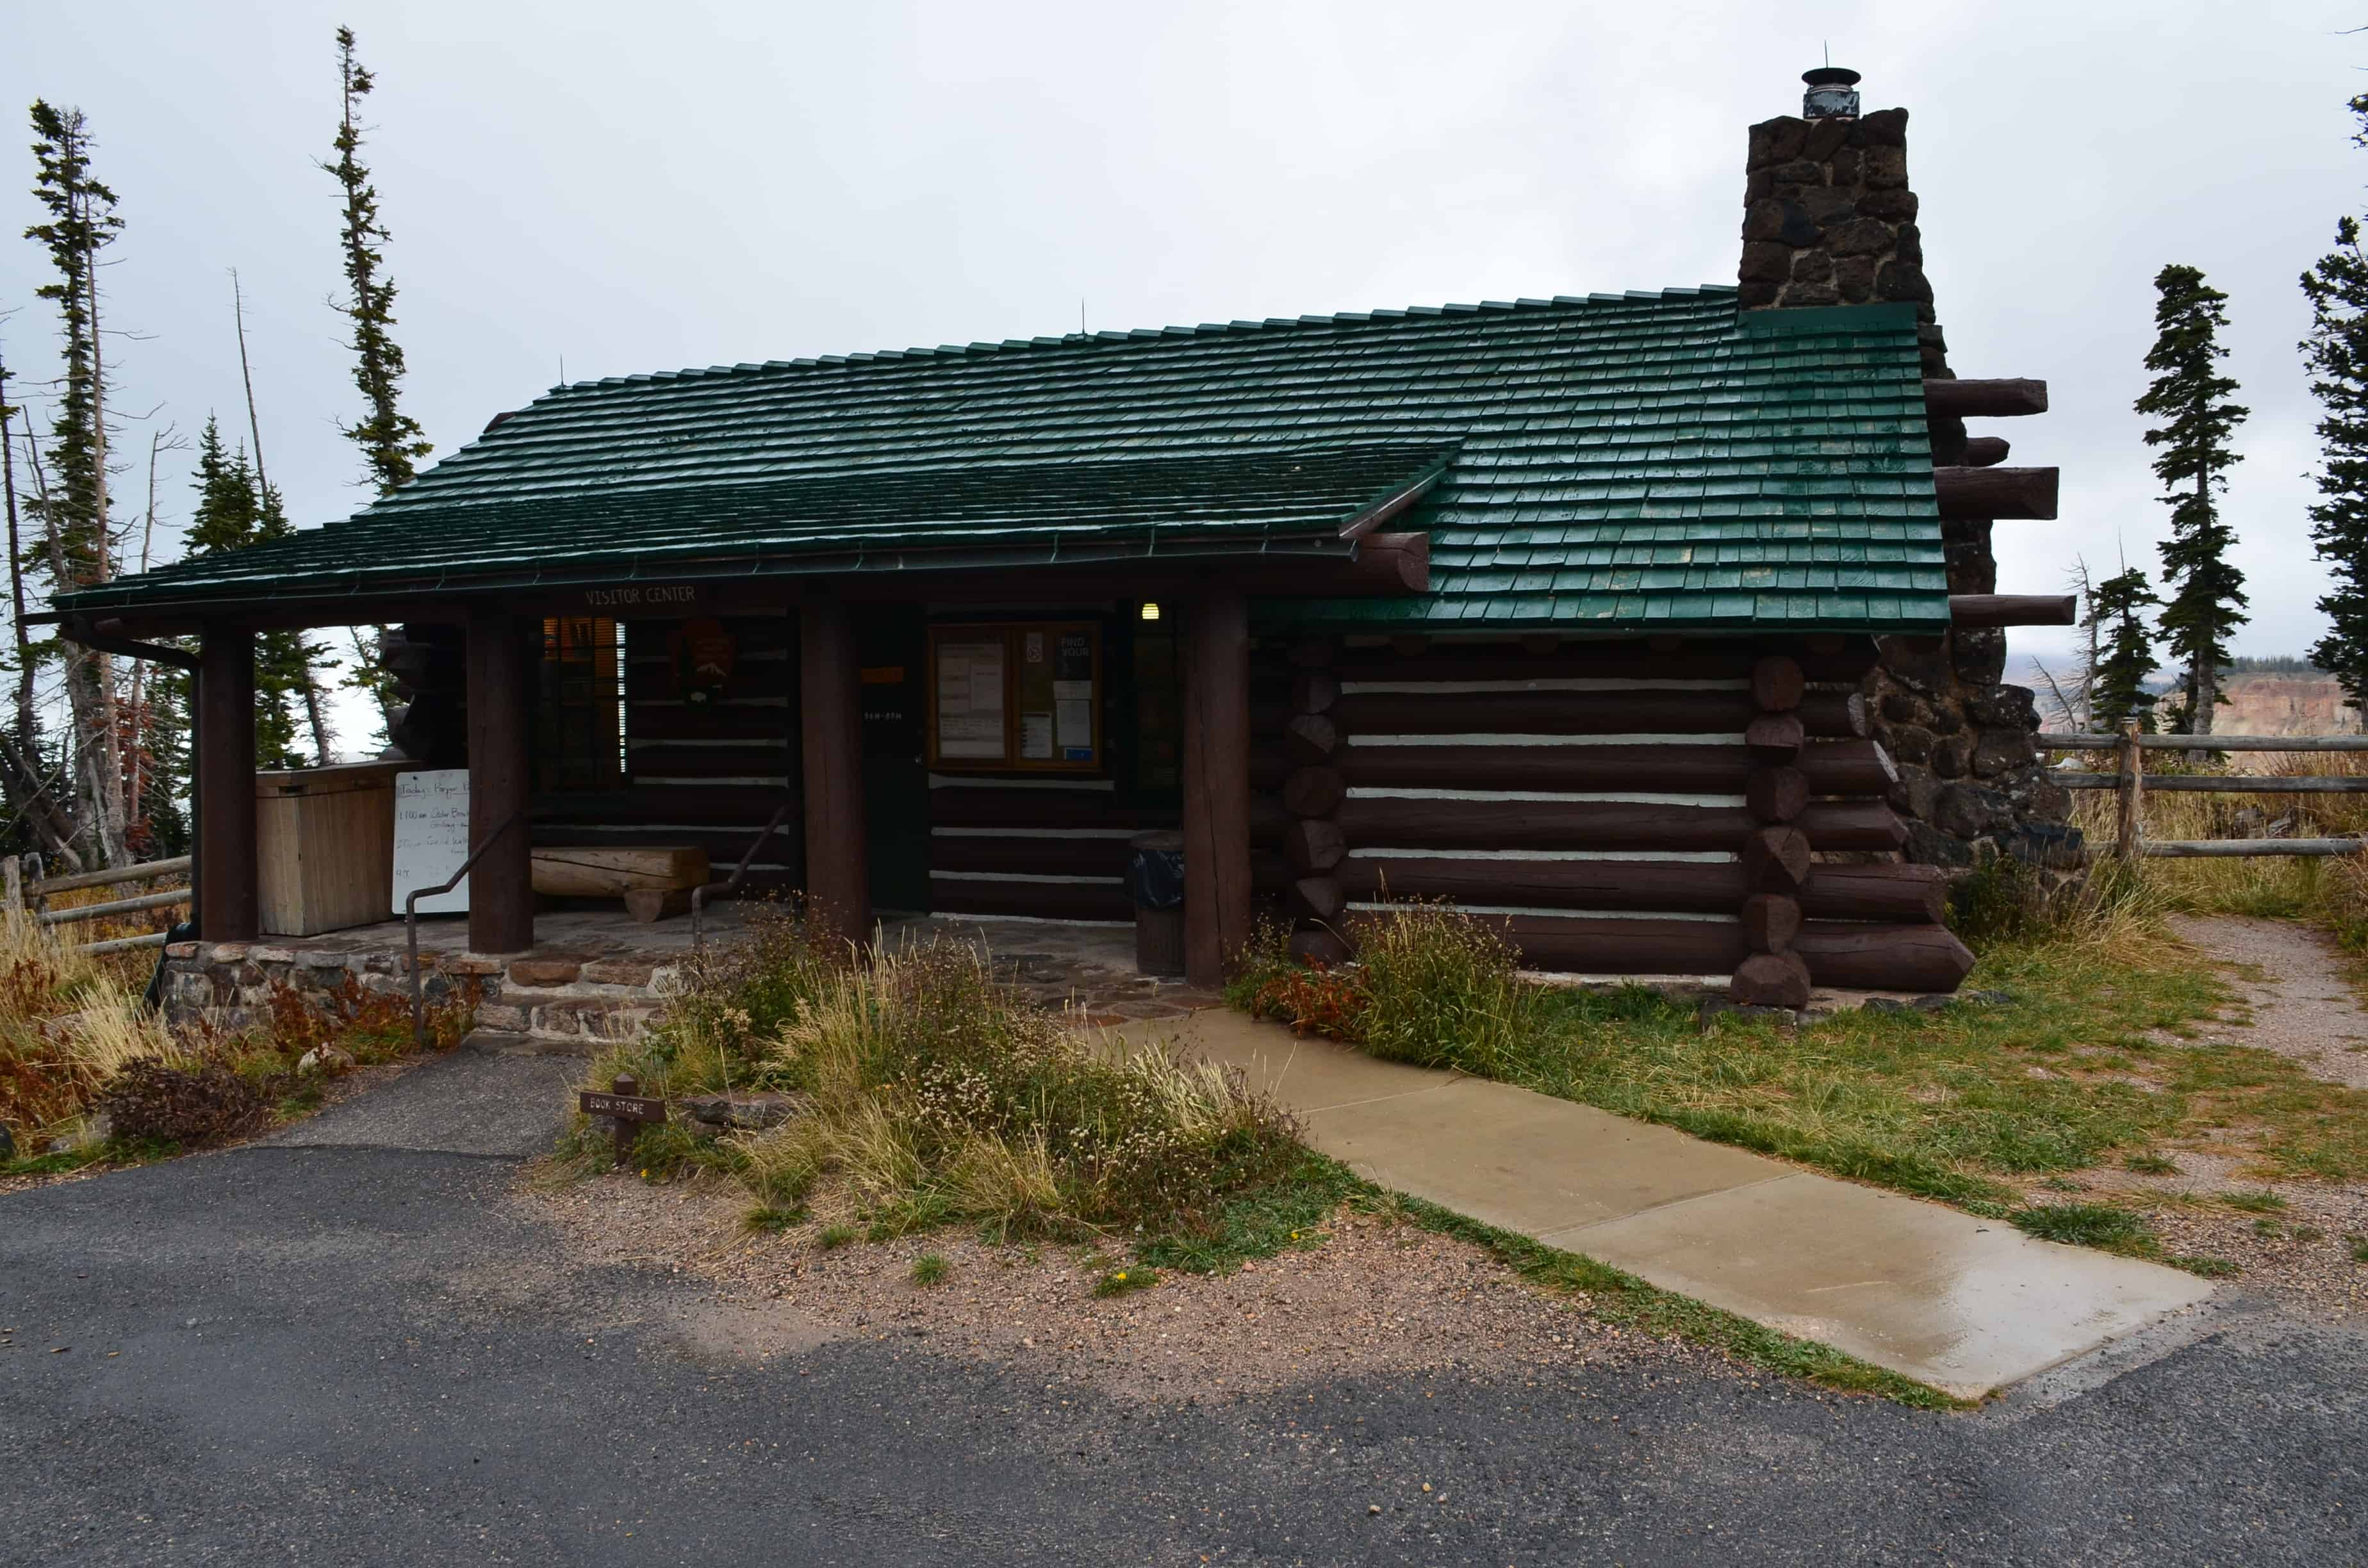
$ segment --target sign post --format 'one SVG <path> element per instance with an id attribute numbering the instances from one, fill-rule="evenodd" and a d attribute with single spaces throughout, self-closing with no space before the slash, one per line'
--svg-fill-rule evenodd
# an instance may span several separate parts
<path id="1" fill-rule="evenodd" d="M 667 1103 L 662 1098 L 639 1096 L 639 1082 L 632 1074 L 620 1074 L 613 1078 L 610 1092 L 581 1091 L 578 1107 L 586 1116 L 609 1118 L 613 1120 L 615 1143 L 614 1163 L 620 1167 L 629 1162 L 642 1125 L 667 1121 Z"/>

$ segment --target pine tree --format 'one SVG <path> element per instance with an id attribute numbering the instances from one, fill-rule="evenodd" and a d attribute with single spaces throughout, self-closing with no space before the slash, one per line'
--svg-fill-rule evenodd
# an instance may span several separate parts
<path id="1" fill-rule="evenodd" d="M 98 255 L 122 230 L 113 191 L 91 176 L 89 131 L 82 112 L 36 100 L 30 110 L 36 165 L 35 195 L 50 217 L 24 233 L 45 246 L 59 279 L 35 291 L 59 307 L 64 364 L 52 429 L 50 482 L 35 506 L 46 538 L 45 564 L 54 591 L 101 584 L 116 574 L 108 515 L 107 388 L 97 284 Z M 82 829 L 102 862 L 110 867 L 125 863 L 126 813 L 112 660 L 108 654 L 82 649 L 63 650 L 74 729 L 73 749 Z"/>
<path id="2" fill-rule="evenodd" d="M 2219 496 L 2226 486 L 2226 471 L 2242 458 L 2229 448 L 2234 432 L 2250 411 L 2229 401 L 2238 384 L 2216 371 L 2228 351 L 2216 341 L 2226 323 L 2224 293 L 2208 286 L 2198 268 L 2167 265 L 2156 278 L 2157 339 L 2144 363 L 2157 377 L 2135 405 L 2136 412 L 2166 422 L 2145 432 L 2146 444 L 2162 449 L 2151 466 L 2166 488 L 2165 503 L 2171 510 L 2171 536 L 2159 547 L 2171 593 L 2159 618 L 2166 642 L 2183 669 L 2178 709 L 2193 733 L 2211 733 L 2231 632 L 2247 621 L 2242 574 L 2226 560 L 2232 533 L 2220 517 Z"/>
<path id="3" fill-rule="evenodd" d="M 2321 500 L 2310 509 L 2317 555 L 2329 566 L 2330 588 L 2317 603 L 2330 620 L 2330 630 L 2310 650 L 2314 663 L 2336 675 L 2354 710 L 2368 714 L 2368 252 L 2363 252 L 2360 220 L 2348 214 L 2339 220 L 2334 248 L 2301 277 L 2301 287 L 2313 310 L 2312 327 L 2300 347 L 2324 415 L 2317 426 L 2323 454 L 2317 483 Z M 2368 146 L 2368 94 L 2350 101 L 2362 128 L 2353 135 L 2355 145 Z"/>
<path id="4" fill-rule="evenodd" d="M 276 495 L 268 504 L 243 447 L 226 449 L 216 419 L 211 416 L 199 438 L 198 464 L 193 482 L 199 498 L 187 534 L 188 554 L 194 557 L 237 550 L 289 532 L 284 517 L 277 517 Z M 301 632 L 273 631 L 257 637 L 255 661 L 256 755 L 259 767 L 289 768 L 304 766 L 294 745 L 305 675 Z"/>
<path id="5" fill-rule="evenodd" d="M 357 118 L 358 102 L 374 89 L 374 78 L 357 60 L 355 34 L 342 26 L 336 33 L 341 89 L 341 120 L 333 144 L 338 158 L 321 166 L 336 176 L 343 195 L 342 254 L 349 294 L 341 308 L 352 324 L 351 347 L 356 354 L 355 381 L 366 403 L 368 416 L 344 430 L 362 449 L 370 476 L 381 498 L 414 478 L 416 460 L 433 450 L 420 426 L 399 409 L 399 389 L 405 369 L 404 355 L 391 334 L 395 287 L 384 275 L 383 246 L 392 236 L 379 216 L 378 194 L 359 154 L 363 133 Z M 371 697 L 380 715 L 380 740 L 384 744 L 396 698 L 393 678 L 376 663 L 377 636 L 351 628 L 355 660 L 340 685 Z"/>
<path id="6" fill-rule="evenodd" d="M 337 178 L 343 196 L 341 246 L 349 295 L 340 308 L 353 324 L 350 345 L 356 355 L 355 380 L 367 405 L 366 418 L 343 429 L 360 448 L 380 495 L 389 494 L 414 477 L 416 461 L 432 449 L 418 424 L 399 409 L 399 392 L 405 367 L 403 352 L 391 335 L 396 288 L 384 275 L 383 245 L 392 238 L 379 214 L 379 196 L 359 154 L 364 132 L 356 117 L 359 101 L 374 88 L 374 78 L 358 61 L 352 29 L 337 29 L 342 111 L 339 128 L 334 142 L 337 161 L 320 165 Z"/>
<path id="7" fill-rule="evenodd" d="M 2093 669 L 2092 711 L 2097 728 L 2117 732 L 2128 720 L 2136 719 L 2144 732 L 2154 732 L 2157 696 L 2144 687 L 2156 664 L 2152 642 L 2143 618 L 2144 610 L 2161 602 L 2140 570 L 2130 568 L 2099 585 L 2089 598 L 2086 621 L 2100 636 L 2100 651 Z"/>

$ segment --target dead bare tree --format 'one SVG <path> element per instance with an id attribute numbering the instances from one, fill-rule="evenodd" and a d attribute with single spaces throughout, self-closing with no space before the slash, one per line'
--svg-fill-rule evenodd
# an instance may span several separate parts
<path id="1" fill-rule="evenodd" d="M 14 455 L 13 409 L 6 401 L 6 369 L 0 361 L 0 492 L 6 495 L 6 543 L 17 678 L 15 714 L 16 740 L 20 752 L 29 755 L 36 751 L 37 726 L 34 704 L 33 662 L 23 580 L 22 550 Z"/>
<path id="2" fill-rule="evenodd" d="M 78 773 L 85 755 L 71 735 L 64 750 L 65 763 L 51 776 L 44 779 L 39 766 L 38 749 L 10 745 L 0 751 L 0 764 L 8 769 L 13 788 L 28 801 L 27 819 L 43 841 L 51 858 L 71 870 L 82 870 L 90 863 L 82 847 L 85 837 L 70 805 L 80 794 L 67 776 Z M 34 483 L 34 510 L 43 522 L 48 554 L 53 574 L 63 555 L 50 499 L 46 471 L 28 410 L 24 438 L 27 467 Z M 74 689 L 69 677 L 69 699 Z"/>
<path id="3" fill-rule="evenodd" d="M 31 109 L 37 178 L 33 193 L 49 218 L 26 231 L 46 247 L 58 278 L 36 291 L 58 306 L 63 362 L 51 435 L 58 483 L 40 496 L 53 590 L 67 590 L 102 584 L 113 576 L 114 539 L 108 507 L 109 448 L 97 268 L 100 253 L 122 229 L 114 194 L 91 171 L 92 139 L 83 112 L 37 100 Z M 78 789 L 85 807 L 75 814 L 101 862 L 115 867 L 127 858 L 120 718 L 112 658 L 93 649 L 63 649 Z"/>
<path id="4" fill-rule="evenodd" d="M 145 822 L 145 805 L 150 781 L 146 777 L 150 697 L 145 688 L 149 667 L 146 661 L 133 661 L 128 699 L 124 750 L 127 772 L 125 786 L 130 810 Z M 147 502 L 143 517 L 139 571 L 145 573 L 151 564 L 156 513 L 156 484 L 159 459 L 163 453 L 186 449 L 189 444 L 170 424 L 153 432 L 147 480 Z"/>
<path id="5" fill-rule="evenodd" d="M 242 292 L 236 270 L 233 267 L 233 312 L 245 397 L 248 417 L 256 490 L 266 533 L 286 527 L 283 505 L 268 480 L 244 323 Z M 318 766 L 328 766 L 332 759 L 331 739 L 316 664 L 319 648 L 307 642 L 301 631 L 295 634 L 301 657 L 302 694 Z"/>

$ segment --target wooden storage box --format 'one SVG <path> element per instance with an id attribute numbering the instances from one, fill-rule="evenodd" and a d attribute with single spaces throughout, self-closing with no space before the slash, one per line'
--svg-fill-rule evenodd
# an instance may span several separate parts
<path id="1" fill-rule="evenodd" d="M 269 935 L 305 936 L 385 921 L 392 912 L 395 775 L 414 763 L 375 762 L 256 774 L 258 881 L 261 929 Z"/>

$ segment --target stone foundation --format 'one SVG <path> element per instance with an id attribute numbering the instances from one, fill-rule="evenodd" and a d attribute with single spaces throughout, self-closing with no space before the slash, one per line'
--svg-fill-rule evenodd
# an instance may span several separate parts
<path id="1" fill-rule="evenodd" d="M 1892 790 L 1892 802 L 1907 823 L 1909 860 L 1948 868 L 1971 866 L 1983 841 L 2036 865 L 2067 867 L 2079 865 L 2080 835 L 2064 824 L 2070 810 L 2070 795 L 2050 778 L 2033 739 L 2040 726 L 2032 691 L 1997 680 L 2005 653 L 2002 631 L 1956 632 L 1944 639 L 1893 638 L 1881 640 L 1881 662 L 1863 686 L 1877 738 L 1895 760 L 1900 778 Z"/>
<path id="2" fill-rule="evenodd" d="M 661 1010 L 680 982 L 679 965 L 641 958 L 586 958 L 535 954 L 506 959 L 449 951 L 421 953 L 422 994 L 431 1007 L 461 1002 L 472 1008 L 474 1028 L 517 1038 L 536 1050 L 592 1054 L 614 1041 L 638 1037 Z M 407 955 L 404 949 L 306 943 L 286 945 L 182 942 L 167 947 L 165 1010 L 168 1023 L 195 1023 L 233 1032 L 267 1024 L 274 992 L 283 987 L 327 1012 L 348 981 L 362 991 L 409 1000 Z"/>

